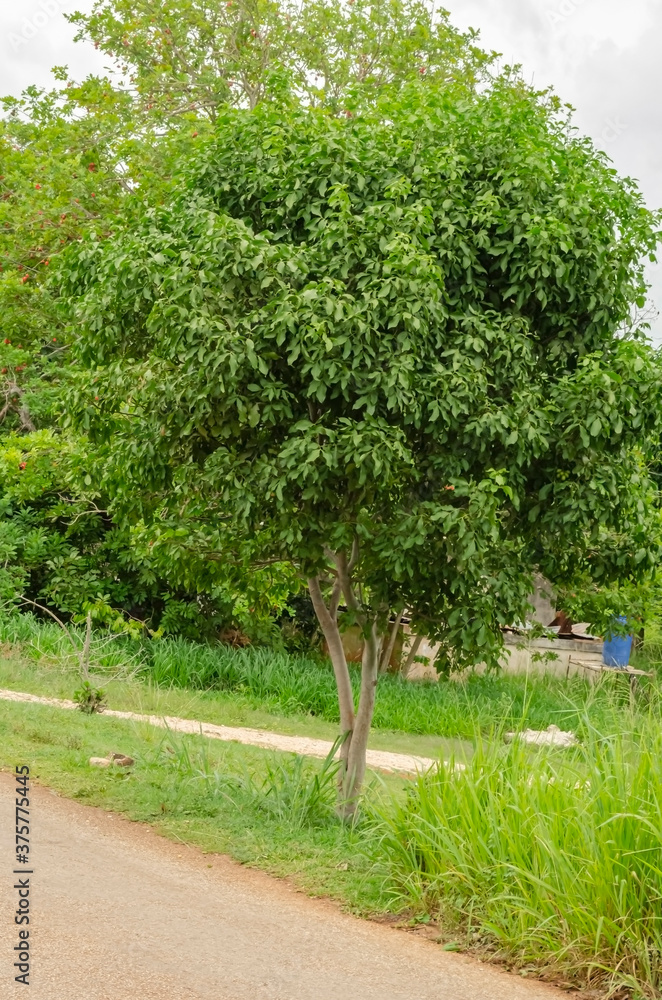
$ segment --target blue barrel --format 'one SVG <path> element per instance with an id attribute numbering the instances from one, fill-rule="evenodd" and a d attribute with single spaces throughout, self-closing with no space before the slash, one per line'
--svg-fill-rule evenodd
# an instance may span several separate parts
<path id="1" fill-rule="evenodd" d="M 633 635 L 621 636 L 606 634 L 603 646 L 603 663 L 607 666 L 620 669 L 624 669 L 628 667 L 633 641 Z M 625 616 L 619 616 L 616 620 L 621 623 L 625 623 L 627 620 Z"/>

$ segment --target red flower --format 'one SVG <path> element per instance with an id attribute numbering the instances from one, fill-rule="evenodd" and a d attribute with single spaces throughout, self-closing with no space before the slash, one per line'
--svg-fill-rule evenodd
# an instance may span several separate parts
<path id="1" fill-rule="evenodd" d="M 26 462 L 23 462 L 19 464 L 19 469 L 23 470 L 24 469 L 26 468 Z"/>
<path id="2" fill-rule="evenodd" d="M 22 277 L 22 283 L 26 283 L 29 279 L 29 275 L 26 275 Z"/>
<path id="3" fill-rule="evenodd" d="M 35 189 L 41 189 L 41 185 L 38 183 L 35 184 Z"/>

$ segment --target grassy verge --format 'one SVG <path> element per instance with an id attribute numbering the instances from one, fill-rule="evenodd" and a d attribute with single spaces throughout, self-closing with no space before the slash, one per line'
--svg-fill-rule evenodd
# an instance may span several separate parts
<path id="1" fill-rule="evenodd" d="M 149 681 L 106 673 L 92 674 L 92 683 L 106 691 L 108 707 L 119 710 L 187 718 L 216 724 L 260 729 L 283 734 L 334 741 L 338 734 L 338 723 L 303 713 L 280 715 L 263 707 L 251 697 L 239 691 L 198 691 L 177 687 L 159 686 Z M 37 661 L 24 658 L 20 648 L 0 659 L 0 687 L 50 697 L 71 699 L 72 693 L 80 684 L 78 671 L 71 662 L 43 658 Z M 466 740 L 379 730 L 371 732 L 369 744 L 371 748 L 431 757 L 466 754 L 471 753 L 471 744 Z"/>
<path id="2" fill-rule="evenodd" d="M 606 738 L 595 733 L 572 752 L 529 752 L 520 745 L 482 744 L 464 772 L 447 767 L 417 780 L 404 800 L 381 812 L 386 834 L 382 846 L 400 903 L 457 930 L 460 940 L 504 956 L 521 969 L 601 991 L 610 996 L 659 997 L 662 986 L 662 735 L 658 718 L 626 717 L 622 734 Z"/>
<path id="3" fill-rule="evenodd" d="M 292 879 L 303 891 L 330 896 L 363 915 L 399 914 L 401 919 L 429 923 L 445 945 L 508 963 L 527 974 L 598 991 L 593 996 L 658 998 L 662 984 L 662 732 L 657 713 L 625 712 L 619 733 L 603 736 L 588 725 L 585 743 L 570 751 L 533 751 L 498 740 L 481 743 L 465 771 L 448 766 L 415 781 L 375 777 L 366 794 L 362 821 L 354 828 L 343 827 L 334 817 L 334 778 L 330 765 L 257 749 L 164 732 L 151 726 L 30 704 L 0 703 L 0 767 L 28 762 L 36 778 L 69 797 L 151 823 L 161 834 Z M 113 751 L 128 753 L 137 760 L 132 771 L 103 772 L 89 766 L 88 759 Z"/>
<path id="4" fill-rule="evenodd" d="M 0 768 L 13 770 L 16 764 L 29 763 L 33 778 L 70 798 L 122 814 L 132 820 L 148 822 L 166 837 L 198 846 L 205 851 L 227 853 L 239 861 L 291 879 L 309 894 L 331 896 L 360 913 L 382 912 L 390 905 L 384 892 L 385 866 L 380 860 L 375 826 L 346 829 L 333 816 L 335 789 L 332 771 L 324 772 L 324 765 L 289 755 L 166 732 L 144 724 L 135 724 L 98 715 L 90 716 L 34 704 L 2 703 L 0 707 Z M 115 751 L 130 754 L 137 763 L 129 770 L 102 770 L 88 765 L 89 758 Z M 374 778 L 376 796 L 389 787 L 398 795 L 403 784 L 395 779 Z"/>
<path id="5" fill-rule="evenodd" d="M 97 637 L 93 651 L 94 668 L 112 695 L 113 707 L 139 710 L 138 701 L 154 710 L 186 715 L 204 708 L 204 714 L 192 715 L 206 720 L 289 731 L 287 721 L 299 735 L 334 736 L 338 718 L 337 694 L 331 666 L 323 660 L 264 649 L 235 650 L 220 646 L 204 646 L 181 640 L 162 640 L 141 645 L 122 639 L 111 641 Z M 551 723 L 586 735 L 588 727 L 608 732 L 616 730 L 622 710 L 628 704 L 629 690 L 622 678 L 611 677 L 594 686 L 585 680 L 500 675 L 470 677 L 465 681 L 412 684 L 391 676 L 380 678 L 374 720 L 375 746 L 396 749 L 391 734 L 398 733 L 422 738 L 416 745 L 407 746 L 406 750 L 433 756 L 439 752 L 441 740 L 471 740 L 476 732 L 488 733 L 494 726 L 545 728 Z M 66 635 L 54 624 L 44 624 L 28 615 L 0 619 L 0 639 L 20 649 L 24 659 L 58 669 L 26 672 L 19 682 L 35 683 L 34 693 L 50 693 L 71 697 L 76 660 Z M 642 683 L 641 698 L 656 697 L 656 686 Z M 359 684 L 356 671 L 352 682 Z"/>

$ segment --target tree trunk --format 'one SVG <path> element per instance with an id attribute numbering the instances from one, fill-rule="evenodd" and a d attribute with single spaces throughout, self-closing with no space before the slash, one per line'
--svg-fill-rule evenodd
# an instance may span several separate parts
<path id="1" fill-rule="evenodd" d="M 344 778 L 355 721 L 354 701 L 350 677 L 337 619 L 337 607 L 340 588 L 335 588 L 328 608 L 322 594 L 319 578 L 308 579 L 308 587 L 314 609 L 325 639 L 334 671 L 338 696 L 341 733 L 343 740 L 340 755 L 342 763 L 341 786 Z"/>
<path id="2" fill-rule="evenodd" d="M 365 639 L 362 661 L 360 697 L 350 744 L 346 770 L 342 788 L 342 799 L 339 805 L 339 812 L 344 820 L 352 819 L 356 811 L 363 782 L 365 778 L 367 746 L 374 710 L 376 691 L 379 673 L 379 663 L 382 640 L 377 633 L 377 623 L 373 621 L 368 635 Z"/>
<path id="3" fill-rule="evenodd" d="M 313 605 L 327 644 L 337 684 L 341 730 L 343 741 L 340 754 L 341 763 L 338 793 L 338 814 L 345 820 L 351 819 L 356 812 L 366 769 L 367 744 L 373 717 L 382 643 L 376 619 L 368 623 L 363 613 L 363 624 L 368 627 L 362 659 L 361 684 L 358 708 L 355 713 L 354 701 L 349 672 L 337 619 L 338 602 L 343 592 L 347 605 L 361 617 L 361 610 L 351 585 L 351 568 L 355 556 L 348 562 L 343 554 L 331 555 L 336 563 L 338 571 L 328 606 L 323 597 L 319 577 L 308 579 L 308 587 Z"/>
<path id="4" fill-rule="evenodd" d="M 402 668 L 402 676 L 406 679 L 415 657 L 422 642 L 423 638 L 423 634 L 418 634 L 413 637 L 412 643 L 407 658 Z"/>
<path id="5" fill-rule="evenodd" d="M 379 672 L 383 673 L 388 670 L 391 658 L 393 653 L 404 614 L 404 608 L 397 616 L 391 630 L 388 641 L 381 658 Z"/>

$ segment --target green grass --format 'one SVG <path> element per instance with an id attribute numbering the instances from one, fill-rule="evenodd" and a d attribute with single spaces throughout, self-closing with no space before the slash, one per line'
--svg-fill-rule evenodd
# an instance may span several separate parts
<path id="1" fill-rule="evenodd" d="M 334 818 L 334 772 L 321 763 L 277 753 L 158 730 L 146 724 L 135 724 L 99 715 L 90 716 L 34 704 L 0 703 L 0 768 L 13 771 L 16 764 L 30 764 L 32 778 L 70 798 L 122 814 L 132 820 L 149 822 L 164 836 L 198 846 L 205 851 L 229 854 L 239 861 L 291 879 L 309 894 L 331 896 L 358 913 L 382 912 L 390 907 L 384 891 L 385 865 L 379 860 L 379 838 L 374 827 L 347 828 Z M 128 753 L 137 760 L 131 770 L 102 770 L 88 765 L 91 756 L 104 756 L 110 752 Z M 378 795 L 388 786 L 399 795 L 402 781 L 373 777 Z"/>
<path id="2" fill-rule="evenodd" d="M 662 730 L 657 716 L 626 715 L 621 733 L 606 737 L 590 730 L 585 742 L 573 751 L 538 751 L 534 753 L 517 744 L 506 747 L 499 741 L 480 744 L 465 771 L 443 766 L 438 773 L 418 778 L 404 801 L 391 803 L 382 813 L 384 836 L 382 848 L 391 865 L 392 888 L 399 905 L 417 907 L 419 914 L 438 918 L 448 931 L 454 928 L 465 945 L 483 946 L 517 964 L 559 980 L 629 996 L 659 997 L 662 986 Z"/>
<path id="3" fill-rule="evenodd" d="M 107 695 L 108 707 L 119 710 L 187 718 L 222 725 L 256 728 L 278 733 L 334 741 L 338 734 L 338 723 L 303 714 L 283 716 L 262 707 L 253 699 L 240 692 L 196 691 L 180 688 L 160 687 L 146 681 L 99 673 L 93 675 L 94 684 L 102 687 Z M 71 664 L 44 659 L 36 661 L 24 659 L 20 649 L 13 655 L 0 659 L 0 687 L 51 697 L 71 699 L 74 689 L 80 685 L 79 675 Z M 369 744 L 371 748 L 431 757 L 471 753 L 471 745 L 465 740 L 378 730 L 371 732 Z"/>
<path id="4" fill-rule="evenodd" d="M 31 704 L 0 703 L 0 767 L 28 763 L 36 779 L 71 797 L 152 824 L 164 835 L 292 879 L 303 891 L 332 897 L 360 914 L 399 914 L 403 920 L 438 922 L 439 937 L 458 949 L 508 961 L 529 974 L 601 991 L 599 995 L 657 998 L 662 986 L 662 733 L 657 705 L 621 710 L 618 729 L 600 734 L 586 718 L 584 744 L 570 751 L 530 750 L 517 745 L 505 746 L 497 729 L 488 742 L 475 732 L 476 751 L 464 771 L 443 766 L 438 773 L 414 781 L 374 776 L 364 802 L 363 817 L 355 828 L 345 828 L 334 818 L 334 765 L 168 732 L 150 726 Z M 87 760 L 113 751 L 131 754 L 137 761 L 131 772 L 96 770 Z"/>
<path id="5" fill-rule="evenodd" d="M 173 707 L 177 704 L 202 708 L 204 697 L 205 714 L 192 716 L 242 725 L 279 728 L 286 733 L 282 720 L 290 720 L 300 736 L 314 733 L 333 738 L 339 717 L 335 682 L 330 664 L 320 658 L 297 656 L 262 648 L 241 650 L 168 639 L 140 644 L 123 639 L 95 639 L 93 663 L 108 690 L 112 708 L 136 708 L 136 699 L 172 714 L 191 714 Z M 622 707 L 628 705 L 628 687 L 622 678 L 612 677 L 595 686 L 578 678 L 560 682 L 556 677 L 472 676 L 463 682 L 411 683 L 389 675 L 379 681 L 373 728 L 378 741 L 382 734 L 392 744 L 391 734 L 409 734 L 423 739 L 410 751 L 436 756 L 441 740 L 470 740 L 476 731 L 487 733 L 493 726 L 545 728 L 551 723 L 583 734 L 588 724 L 606 732 L 617 726 Z M 73 671 L 77 667 L 67 636 L 55 624 L 41 624 L 29 614 L 0 619 L 0 641 L 19 645 L 24 655 L 38 663 L 51 663 L 71 675 L 59 696 L 71 697 Z M 156 691 L 169 692 L 161 699 L 162 709 L 154 705 Z M 649 683 L 642 685 L 642 697 L 648 696 Z M 358 671 L 353 671 L 353 684 L 358 687 Z M 116 677 L 115 685 L 105 683 L 108 677 Z M 173 693 L 181 690 L 181 700 Z"/>
<path id="6" fill-rule="evenodd" d="M 440 937 L 456 947 L 505 960 L 526 972 L 613 996 L 651 999 L 662 995 L 662 708 L 657 677 L 641 684 L 633 701 L 626 679 L 608 676 L 595 686 L 581 680 L 500 675 L 413 685 L 390 676 L 380 679 L 371 747 L 451 758 L 451 765 L 415 781 L 378 777 L 366 794 L 361 824 L 348 830 L 335 819 L 333 765 L 170 733 L 152 727 L 40 706 L 0 702 L 0 767 L 27 761 L 38 778 L 63 794 L 152 823 L 163 834 L 293 879 L 306 892 L 331 896 L 360 914 L 401 913 L 406 919 L 438 921 Z M 169 639 L 144 644 L 95 635 L 92 653 L 92 682 L 106 690 L 110 707 L 334 740 L 337 733 L 337 701 L 332 670 L 324 660 L 262 649 L 235 650 Z M 4 656 L 0 661 L 0 686 L 70 699 L 80 680 L 78 660 L 63 630 L 25 615 L 0 619 Z M 582 745 L 570 751 L 532 750 L 502 742 L 506 729 L 546 728 L 551 722 L 577 733 Z M 87 760 L 112 751 L 126 752 L 137 759 L 131 773 L 98 771 Z M 656 667 L 656 647 L 638 654 L 638 666 Z M 452 757 L 467 762 L 466 770 L 454 770 Z"/>

